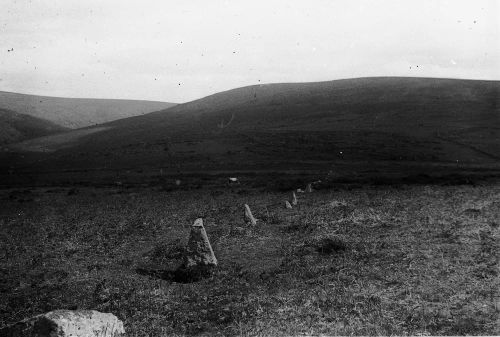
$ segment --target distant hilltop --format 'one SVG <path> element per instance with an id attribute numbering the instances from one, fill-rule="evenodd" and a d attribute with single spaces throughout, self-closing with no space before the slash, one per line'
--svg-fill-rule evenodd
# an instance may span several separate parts
<path id="1" fill-rule="evenodd" d="M 177 105 L 174 103 L 153 101 L 110 99 L 70 98 L 51 97 L 31 95 L 0 91 L 0 109 L 8 110 L 20 114 L 28 115 L 39 119 L 48 121 L 65 128 L 73 129 L 90 126 L 128 117 L 140 115 L 168 108 Z"/>

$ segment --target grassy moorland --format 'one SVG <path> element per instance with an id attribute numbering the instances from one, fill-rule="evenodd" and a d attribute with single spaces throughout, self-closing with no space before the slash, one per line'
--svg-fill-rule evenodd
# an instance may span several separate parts
<path id="1" fill-rule="evenodd" d="M 345 335 L 499 335 L 500 288 L 498 256 L 500 224 L 500 181 L 471 185 L 334 186 L 299 196 L 299 206 L 291 210 L 284 209 L 283 203 L 288 194 L 247 179 L 240 186 L 229 187 L 218 181 L 194 185 L 184 181 L 179 188 L 172 184 L 147 188 L 44 188 L 0 190 L 0 326 L 49 310 L 65 308 L 81 308 L 112 312 L 125 322 L 128 336 L 195 335 L 248 335 L 252 336 L 314 334 Z M 167 275 L 178 263 L 192 223 L 196 217 L 202 217 L 220 265 L 212 277 L 195 283 L 174 282 Z M 247 227 L 242 220 L 243 203 L 248 203 L 259 220 L 257 227 Z"/>

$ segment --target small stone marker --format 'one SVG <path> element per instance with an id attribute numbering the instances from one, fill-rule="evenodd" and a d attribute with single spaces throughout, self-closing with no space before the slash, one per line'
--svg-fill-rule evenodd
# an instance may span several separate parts
<path id="1" fill-rule="evenodd" d="M 292 192 L 292 205 L 296 206 L 298 203 L 297 198 L 295 192 Z"/>
<path id="2" fill-rule="evenodd" d="M 0 330 L 0 336 L 11 337 L 27 337 L 31 336 L 42 337 L 51 337 L 55 336 L 62 337 L 118 337 L 125 333 L 123 323 L 114 315 L 110 313 L 103 313 L 93 310 L 56 310 L 27 319 L 6 327 Z"/>
<path id="3" fill-rule="evenodd" d="M 236 234 L 241 235 L 245 233 L 245 229 L 242 227 L 234 227 L 232 230 L 233 233 Z"/>
<path id="4" fill-rule="evenodd" d="M 335 207 L 346 207 L 347 205 L 347 203 L 343 200 L 335 200 L 330 203 L 330 206 Z"/>
<path id="5" fill-rule="evenodd" d="M 234 177 L 229 177 L 228 179 L 228 183 L 230 186 L 235 185 L 240 185 L 240 182 L 238 178 Z"/>
<path id="6" fill-rule="evenodd" d="M 311 193 L 313 191 L 312 188 L 311 184 L 310 183 L 307 185 L 306 192 Z"/>
<path id="7" fill-rule="evenodd" d="M 292 209 L 292 206 L 289 201 L 285 201 L 285 205 L 286 209 Z"/>
<path id="8" fill-rule="evenodd" d="M 251 211 L 249 206 L 246 204 L 244 205 L 245 209 L 245 218 L 246 222 L 248 222 L 253 225 L 255 225 L 257 224 L 257 220 L 254 217 Z"/>
<path id="9" fill-rule="evenodd" d="M 190 237 L 187 246 L 183 266 L 184 269 L 210 266 L 217 266 L 217 261 L 203 225 L 203 219 L 197 218 L 191 228 Z"/>

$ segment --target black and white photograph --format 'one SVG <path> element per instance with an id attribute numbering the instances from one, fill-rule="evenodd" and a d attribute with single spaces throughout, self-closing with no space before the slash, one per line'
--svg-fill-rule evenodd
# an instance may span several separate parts
<path id="1" fill-rule="evenodd" d="M 500 1 L 496 0 L 55 0 L 0 0 L 0 337 L 293 336 L 500 336 Z"/>

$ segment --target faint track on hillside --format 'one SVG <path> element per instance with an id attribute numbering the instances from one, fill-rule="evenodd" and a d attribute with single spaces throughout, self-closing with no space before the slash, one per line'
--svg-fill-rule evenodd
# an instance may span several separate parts
<path id="1" fill-rule="evenodd" d="M 472 145 L 463 143 L 459 141 L 441 136 L 439 135 L 435 135 L 435 137 L 441 140 L 453 143 L 454 144 L 470 149 L 490 158 L 495 160 L 500 161 L 500 156 L 497 156 L 478 148 Z"/>

